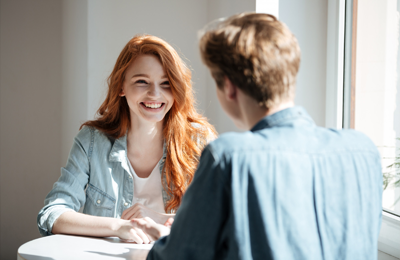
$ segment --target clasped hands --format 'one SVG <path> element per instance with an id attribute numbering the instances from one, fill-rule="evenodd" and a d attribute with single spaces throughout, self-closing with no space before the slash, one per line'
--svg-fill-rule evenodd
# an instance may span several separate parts
<path id="1" fill-rule="evenodd" d="M 122 215 L 120 225 L 118 228 L 118 237 L 125 241 L 134 242 L 140 244 L 147 244 L 152 242 L 158 239 L 163 236 L 169 235 L 171 227 L 173 221 L 172 214 L 164 214 L 156 212 L 150 209 L 139 203 L 136 203 L 131 207 L 125 210 Z"/>

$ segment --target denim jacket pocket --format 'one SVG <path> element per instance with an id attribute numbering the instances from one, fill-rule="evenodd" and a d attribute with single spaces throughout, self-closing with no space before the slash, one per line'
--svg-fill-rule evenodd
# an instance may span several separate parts
<path id="1" fill-rule="evenodd" d="M 114 213 L 115 203 L 115 199 L 103 191 L 89 183 L 87 187 L 86 194 L 86 200 L 84 212 L 91 215 L 98 216 L 113 217 Z"/>

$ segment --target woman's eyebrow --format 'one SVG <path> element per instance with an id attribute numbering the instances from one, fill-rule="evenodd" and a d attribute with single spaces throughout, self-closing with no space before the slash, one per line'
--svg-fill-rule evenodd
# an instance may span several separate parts
<path id="1" fill-rule="evenodd" d="M 148 74 L 138 73 L 140 74 L 136 74 L 132 76 L 132 78 L 137 77 L 145 77 L 150 78 Z M 166 75 L 164 75 L 160 78 L 164 79 L 168 79 L 168 76 Z"/>
<path id="2" fill-rule="evenodd" d="M 146 74 L 145 74 L 139 73 L 141 74 L 136 74 L 132 76 L 132 78 L 137 77 L 145 77 L 149 78 L 150 77 Z"/>

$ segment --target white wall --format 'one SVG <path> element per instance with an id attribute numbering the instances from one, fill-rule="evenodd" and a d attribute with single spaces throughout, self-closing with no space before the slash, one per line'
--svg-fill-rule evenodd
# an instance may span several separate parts
<path id="1" fill-rule="evenodd" d="M 240 131 L 233 123 L 224 112 L 218 101 L 216 94 L 216 85 L 207 68 L 206 78 L 207 82 L 207 87 L 206 94 L 207 98 L 205 114 L 209 119 L 210 123 L 214 125 L 216 129 L 219 134 L 226 132 L 233 131 Z M 255 11 L 256 4 L 256 0 L 208 0 L 208 23 L 216 19 L 223 17 L 227 17 L 237 13 L 248 11 Z"/>
<path id="2" fill-rule="evenodd" d="M 84 122 L 89 119 L 88 114 L 88 33 L 87 19 L 88 5 L 87 0 L 63 0 L 62 3 L 62 89 L 61 140 L 61 165 L 65 165 L 72 143 L 73 139 L 78 132 L 80 125 Z"/>
<path id="3" fill-rule="evenodd" d="M 318 126 L 325 126 L 325 110 L 326 68 L 327 24 L 327 14 L 328 0 L 280 0 L 279 5 L 279 17 L 281 21 L 285 23 L 294 34 L 298 40 L 301 49 L 302 57 L 297 82 L 296 97 L 295 101 L 296 105 L 303 106 L 314 120 Z"/>
<path id="4" fill-rule="evenodd" d="M 60 174 L 61 118 L 61 42 L 61 2 L 52 0 L 1 0 L 0 5 L 0 51 L 1 55 L 0 68 L 0 203 L 0 259 L 16 259 L 16 255 L 18 246 L 39 236 L 36 223 L 36 217 L 38 212 L 43 205 L 44 198 Z"/>

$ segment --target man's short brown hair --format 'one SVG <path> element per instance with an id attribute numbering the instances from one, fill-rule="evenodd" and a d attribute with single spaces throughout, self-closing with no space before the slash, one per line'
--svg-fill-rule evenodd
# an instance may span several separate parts
<path id="1" fill-rule="evenodd" d="M 235 85 L 258 102 L 263 107 L 270 108 L 284 101 L 293 99 L 295 90 L 296 76 L 299 68 L 300 60 L 300 50 L 296 38 L 287 27 L 273 16 L 268 14 L 254 13 L 243 13 L 229 17 L 226 21 L 219 23 L 216 29 L 208 30 L 204 33 L 200 40 L 200 50 L 203 61 L 209 68 L 219 88 L 223 87 L 225 75 Z"/>

